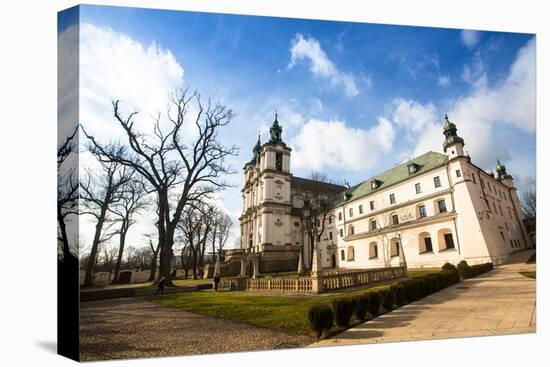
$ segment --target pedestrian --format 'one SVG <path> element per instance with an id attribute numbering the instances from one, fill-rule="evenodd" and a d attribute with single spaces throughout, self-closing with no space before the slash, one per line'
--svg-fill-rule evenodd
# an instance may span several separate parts
<path id="1" fill-rule="evenodd" d="M 218 289 L 218 285 L 220 281 L 220 277 L 219 273 L 216 273 L 214 276 L 213 280 L 214 282 L 214 288 L 216 292 Z"/>
<path id="2" fill-rule="evenodd" d="M 165 277 L 163 276 L 162 275 L 157 284 L 157 292 L 156 290 L 155 295 L 158 295 L 159 293 L 164 294 L 164 291 Z"/>

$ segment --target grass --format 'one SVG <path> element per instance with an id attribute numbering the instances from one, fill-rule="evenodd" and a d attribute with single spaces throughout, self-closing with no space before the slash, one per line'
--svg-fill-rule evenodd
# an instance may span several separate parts
<path id="1" fill-rule="evenodd" d="M 526 272 L 521 272 L 519 273 L 526 277 L 534 279 L 536 279 L 536 271 L 530 271 Z"/>
<path id="2" fill-rule="evenodd" d="M 413 278 L 423 276 L 428 274 L 440 272 L 441 270 L 441 268 L 426 268 L 422 269 L 408 269 L 408 273 L 409 277 Z"/>
<path id="3" fill-rule="evenodd" d="M 187 311 L 199 314 L 242 322 L 264 328 L 282 331 L 286 333 L 313 336 L 307 315 L 310 307 L 315 304 L 330 304 L 331 300 L 337 297 L 358 295 L 364 293 L 389 287 L 389 285 L 323 296 L 270 296 L 249 294 L 237 292 L 196 292 L 181 294 L 171 294 L 162 296 L 146 297 L 147 300 L 156 302 L 165 306 L 174 307 Z"/>

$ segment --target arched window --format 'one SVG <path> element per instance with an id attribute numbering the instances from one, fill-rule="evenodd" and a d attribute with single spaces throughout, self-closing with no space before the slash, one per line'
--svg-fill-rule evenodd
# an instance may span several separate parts
<path id="1" fill-rule="evenodd" d="M 450 229 L 446 228 L 444 229 L 439 230 L 438 235 L 438 247 L 440 251 L 445 250 L 451 249 L 455 248 L 454 239 L 453 235 Z"/>
<path id="2" fill-rule="evenodd" d="M 378 258 L 378 248 L 377 243 L 373 241 L 369 245 L 369 259 L 374 259 Z"/>
<path id="3" fill-rule="evenodd" d="M 398 238 L 392 238 L 390 242 L 390 257 L 400 256 L 399 255 L 400 249 L 400 243 Z"/>
<path id="4" fill-rule="evenodd" d="M 353 261 L 354 259 L 354 248 L 353 246 L 349 246 L 347 249 L 347 261 Z"/>
<path id="5" fill-rule="evenodd" d="M 433 249 L 432 240 L 429 232 L 423 232 L 419 234 L 418 244 L 419 246 L 419 253 L 426 253 L 433 252 Z"/>

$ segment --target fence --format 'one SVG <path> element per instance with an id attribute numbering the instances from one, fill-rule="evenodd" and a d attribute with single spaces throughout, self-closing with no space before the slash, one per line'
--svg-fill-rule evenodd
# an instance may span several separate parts
<path id="1" fill-rule="evenodd" d="M 260 278 L 256 279 L 235 277 L 237 278 L 222 278 L 219 285 L 219 290 L 234 291 L 278 292 L 281 293 L 313 293 L 331 291 L 339 289 L 364 285 L 400 278 L 406 276 L 406 267 L 394 267 L 390 268 L 351 270 L 344 270 L 325 272 L 316 278 L 309 277 L 289 278 Z M 322 283 L 322 287 L 314 287 L 314 282 Z"/>

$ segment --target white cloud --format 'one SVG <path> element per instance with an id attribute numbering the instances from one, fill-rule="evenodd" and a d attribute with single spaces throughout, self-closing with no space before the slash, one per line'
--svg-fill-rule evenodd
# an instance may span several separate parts
<path id="1" fill-rule="evenodd" d="M 477 79 L 472 79 L 472 89 L 469 93 L 449 103 L 449 108 L 445 111 L 439 111 L 431 104 L 423 105 L 413 101 L 406 101 L 402 99 L 395 99 L 393 116 L 394 122 L 412 132 L 422 132 L 416 137 L 418 141 L 414 149 L 414 156 L 429 150 L 441 151 L 443 139 L 442 131 L 443 117 L 444 113 L 448 112 L 450 119 L 458 126 L 458 134 L 464 138 L 466 143 L 465 150 L 469 152 L 473 160 L 482 167 L 488 168 L 493 166 L 497 159 L 513 158 L 508 146 L 495 140 L 497 129 L 508 125 L 522 130 L 528 134 L 534 134 L 536 125 L 535 106 L 536 99 L 535 92 L 536 71 L 535 66 L 535 43 L 533 38 L 520 50 L 505 79 L 493 87 L 488 85 L 485 73 L 477 75 Z"/>
<path id="2" fill-rule="evenodd" d="M 438 78 L 438 85 L 444 87 L 448 87 L 450 84 L 450 77 L 447 75 L 439 75 Z"/>
<path id="3" fill-rule="evenodd" d="M 358 129 L 347 126 L 344 121 L 336 120 L 324 121 L 316 119 L 310 119 L 293 139 L 290 145 L 294 148 L 293 157 L 293 169 L 319 170 L 327 168 L 357 171 L 368 169 L 374 166 L 383 153 L 391 151 L 395 135 L 393 126 L 387 119 L 379 118 L 377 125 L 369 129 Z"/>
<path id="4" fill-rule="evenodd" d="M 312 38 L 305 39 L 301 34 L 297 34 L 291 44 L 290 53 L 291 51 L 291 59 L 287 69 L 294 67 L 299 62 L 309 60 L 309 69 L 315 76 L 329 80 L 334 85 L 340 85 L 344 87 L 346 95 L 352 97 L 358 95 L 359 91 L 354 76 L 350 73 L 341 72 L 328 57 L 321 47 L 319 43 L 316 39 Z M 371 82 L 369 78 L 366 85 L 370 85 Z"/>
<path id="5" fill-rule="evenodd" d="M 477 45 L 480 39 L 481 35 L 479 31 L 471 30 L 462 30 L 461 33 L 461 38 L 463 43 L 469 48 L 471 48 Z"/>
<path id="6" fill-rule="evenodd" d="M 112 113 L 112 100 L 120 99 L 122 108 L 126 111 L 140 110 L 137 120 L 140 129 L 149 130 L 152 126 L 150 117 L 165 108 L 168 95 L 182 85 L 184 71 L 170 51 L 161 48 L 153 43 L 146 46 L 126 35 L 115 31 L 107 27 L 100 27 L 90 24 L 82 24 L 80 38 L 80 120 L 91 130 L 107 137 L 112 136 L 114 123 Z"/>

